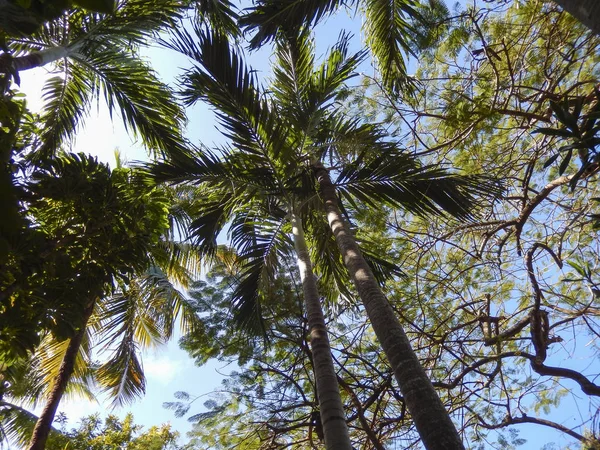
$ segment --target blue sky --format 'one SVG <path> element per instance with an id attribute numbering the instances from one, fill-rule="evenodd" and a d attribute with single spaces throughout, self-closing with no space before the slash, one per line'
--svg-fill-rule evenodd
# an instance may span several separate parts
<path id="1" fill-rule="evenodd" d="M 120 416 L 133 412 L 136 422 L 147 427 L 167 422 L 171 423 L 174 429 L 184 434 L 192 428 L 184 418 L 176 419 L 172 412 L 162 407 L 163 402 L 174 400 L 173 394 L 177 391 L 185 391 L 194 396 L 203 396 L 218 388 L 223 375 L 235 369 L 215 360 L 202 367 L 196 367 L 187 354 L 179 349 L 176 341 L 144 354 L 143 362 L 147 379 L 147 395 L 129 407 L 113 411 Z M 127 161 L 146 160 L 146 151 L 126 133 L 118 117 L 112 122 L 105 107 L 101 101 L 99 108 L 92 113 L 73 144 L 73 150 L 92 153 L 104 162 L 114 163 L 114 150 L 118 148 Z M 342 29 L 354 33 L 355 38 L 352 51 L 360 50 L 361 16 L 351 17 L 343 11 L 319 26 L 316 32 L 317 54 L 322 55 L 327 48 L 334 43 Z M 187 136 L 194 142 L 200 141 L 209 147 L 224 142 L 216 127 L 213 113 L 205 106 L 199 104 L 188 110 Z M 189 65 L 185 59 L 163 49 L 153 48 L 143 52 L 165 82 L 174 84 L 183 67 Z M 98 405 L 81 400 L 63 402 L 59 410 L 65 412 L 71 420 L 69 425 L 74 427 L 79 417 L 97 412 L 103 415 L 108 412 L 109 401 L 100 397 Z M 540 449 L 545 443 L 555 441 L 560 449 L 567 442 L 560 434 L 531 425 L 520 426 L 521 436 L 530 441 L 522 449 Z M 30 108 L 37 111 L 41 105 L 41 85 L 48 72 L 44 68 L 22 73 L 22 90 L 26 92 Z M 269 49 L 250 55 L 248 61 L 264 79 L 269 73 Z M 571 421 L 578 417 L 577 407 L 573 401 L 566 401 L 561 410 L 564 415 L 564 425 L 569 426 Z M 368 62 L 360 68 L 368 74 L 373 74 Z M 570 382 L 565 382 L 568 387 L 573 388 L 574 394 L 578 396 L 578 387 Z M 203 401 L 199 399 L 197 408 L 191 412 L 200 412 Z M 578 362 L 584 364 L 590 361 L 585 360 Z"/>

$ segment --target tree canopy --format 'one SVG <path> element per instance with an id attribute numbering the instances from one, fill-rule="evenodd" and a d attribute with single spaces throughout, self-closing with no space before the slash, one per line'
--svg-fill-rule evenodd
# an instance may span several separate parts
<path id="1" fill-rule="evenodd" d="M 600 44 L 590 4 L 564 1 L 498 0 L 452 5 L 436 0 L 345 2 L 260 0 L 239 6 L 228 1 L 0 0 L 0 241 L 0 438 L 36 449 L 281 449 L 492 448 L 596 449 L 600 446 L 598 365 L 599 299 Z M 164 393 L 165 407 L 195 424 L 186 440 L 166 425 L 143 431 L 131 418 L 88 416 L 73 428 L 62 425 L 58 405 L 65 394 L 92 397 L 103 390 L 121 407 L 144 392 L 145 381 L 140 349 L 159 345 L 174 335 L 179 321 L 182 347 L 200 367 L 215 359 L 231 365 L 213 394 L 171 386 Z M 147 148 L 150 161 L 112 168 L 71 145 L 98 98 Z M 361 18 L 363 34 L 358 52 L 349 51 L 355 38 L 345 31 L 324 55 L 317 54 L 313 28 L 319 24 L 333 24 L 341 10 Z M 187 56 L 191 65 L 173 86 L 162 81 L 153 60 L 141 56 L 140 49 L 153 44 Z M 19 91 L 20 73 L 35 66 L 49 69 L 41 112 L 31 112 Z M 214 110 L 222 142 L 187 142 L 183 128 L 205 126 L 191 107 L 202 102 Z M 273 54 L 263 79 L 246 62 L 260 46 Z M 367 62 L 376 70 L 364 74 Z M 46 408 L 36 417 L 33 407 Z"/>

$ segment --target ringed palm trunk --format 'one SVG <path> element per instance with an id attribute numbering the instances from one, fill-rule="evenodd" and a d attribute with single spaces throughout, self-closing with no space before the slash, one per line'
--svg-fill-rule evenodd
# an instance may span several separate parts
<path id="1" fill-rule="evenodd" d="M 327 215 L 328 221 L 346 266 L 366 310 L 369 320 L 393 370 L 406 404 L 425 447 L 429 450 L 456 450 L 465 448 L 451 419 L 411 346 L 407 336 L 362 254 L 340 211 L 338 204 L 338 196 L 327 171 L 320 162 L 314 165 Z"/>
<path id="2" fill-rule="evenodd" d="M 323 313 L 321 306 L 316 283 L 301 222 L 297 215 L 292 215 L 291 221 L 298 266 L 303 289 L 303 293 L 309 328 L 310 332 L 313 361 L 320 412 L 326 450 L 352 450 L 338 383 L 333 361 Z"/>
<path id="3" fill-rule="evenodd" d="M 95 305 L 95 301 L 86 308 L 83 322 L 80 329 L 69 342 L 51 391 L 48 397 L 47 402 L 35 425 L 27 450 L 44 450 L 52 425 L 57 409 L 66 389 L 68 383 L 74 371 L 76 361 L 86 330 L 86 326 L 92 314 Z"/>
<path id="4" fill-rule="evenodd" d="M 594 34 L 600 36 L 600 0 L 553 0 L 562 8 L 586 26 L 591 29 Z"/>

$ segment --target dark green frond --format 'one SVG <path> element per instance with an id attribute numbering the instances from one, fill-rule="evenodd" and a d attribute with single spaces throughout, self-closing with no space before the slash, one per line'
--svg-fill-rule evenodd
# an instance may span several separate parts
<path id="1" fill-rule="evenodd" d="M 176 26 L 192 3 L 188 0 L 154 0 L 150 2 L 145 0 L 128 0 L 120 2 L 116 11 L 112 14 L 91 14 L 77 11 L 69 16 L 69 30 L 72 41 L 78 41 L 97 42 L 105 45 L 109 43 L 114 47 L 119 47 L 135 45 L 146 46 L 151 38 L 156 38 L 159 32 Z"/>
<path id="2" fill-rule="evenodd" d="M 314 73 L 311 78 L 311 89 L 316 95 L 320 104 L 324 105 L 336 96 L 339 90 L 345 82 L 357 75 L 356 70 L 366 56 L 366 51 L 360 51 L 352 55 L 348 56 L 348 48 L 351 36 L 346 33 L 341 33 L 336 44 L 329 51 L 325 59 L 321 65 Z"/>
<path id="3" fill-rule="evenodd" d="M 158 80 L 156 75 L 149 66 L 125 52 L 114 49 L 106 49 L 92 57 L 86 58 L 77 58 L 78 62 L 85 66 L 87 70 L 95 75 L 102 90 L 111 115 L 117 110 L 122 116 L 125 128 L 140 137 L 145 146 L 151 151 L 163 154 L 174 154 L 186 152 L 187 148 L 181 133 L 184 120 L 183 112 L 174 99 L 173 94 L 169 88 Z"/>
<path id="4" fill-rule="evenodd" d="M 197 20 L 205 25 L 209 28 L 226 36 L 231 36 L 236 38 L 242 33 L 237 23 L 239 17 L 236 6 L 230 0 L 198 0 L 195 4 L 196 8 Z"/>
<path id="5" fill-rule="evenodd" d="M 270 88 L 277 101 L 276 105 L 286 119 L 294 123 L 306 120 L 301 112 L 306 109 L 308 90 L 314 70 L 315 61 L 314 50 L 314 41 L 310 36 L 308 29 L 303 29 L 300 33 L 289 36 L 282 33 L 277 40 L 274 55 L 277 61 L 273 66 L 273 79 Z"/>
<path id="6" fill-rule="evenodd" d="M 405 275 L 399 266 L 387 259 L 381 257 L 369 249 L 368 243 L 363 240 L 358 240 L 363 256 L 369 265 L 378 283 L 383 286 L 386 281 L 394 277 L 404 277 Z"/>
<path id="7" fill-rule="evenodd" d="M 314 43 L 308 31 L 304 29 L 297 35 L 290 36 L 282 34 L 277 40 L 276 55 L 278 60 L 274 70 L 274 79 L 272 86 L 275 97 L 278 101 L 276 105 L 293 126 L 307 133 L 312 134 L 313 130 L 322 118 L 326 108 L 331 106 L 330 102 L 336 97 L 339 89 L 344 83 L 355 75 L 355 70 L 366 54 L 365 52 L 360 52 L 348 57 L 349 34 L 341 34 L 336 45 L 329 50 L 324 60 L 319 67 L 315 67 L 314 54 Z"/>
<path id="8" fill-rule="evenodd" d="M 157 182 L 167 182 L 172 184 L 189 183 L 193 185 L 197 185 L 206 182 L 217 182 L 227 175 L 227 168 L 218 156 L 208 150 L 195 148 L 190 150 L 184 154 L 170 155 L 167 160 L 160 162 L 152 163 L 146 166 Z"/>
<path id="9" fill-rule="evenodd" d="M 276 276 L 278 267 L 282 260 L 288 256 L 291 244 L 288 234 L 283 232 L 283 226 L 287 223 L 285 212 L 277 209 L 277 205 L 271 205 L 271 217 L 259 215 L 258 205 L 254 205 L 258 208 L 249 209 L 247 215 L 239 214 L 231 225 L 231 242 L 238 250 L 238 256 L 241 266 L 237 283 L 233 292 L 231 301 L 234 320 L 238 323 L 241 328 L 253 333 L 265 334 L 265 328 L 262 310 L 264 301 L 270 298 L 273 282 Z"/>
<path id="10" fill-rule="evenodd" d="M 384 86 L 392 90 L 397 91 L 407 86 L 408 78 L 406 64 L 403 53 L 411 53 L 411 45 L 410 38 L 414 33 L 413 27 L 411 23 L 412 18 L 418 17 L 415 0 L 366 0 L 365 9 L 365 34 L 367 42 L 377 62 Z"/>
<path id="11" fill-rule="evenodd" d="M 409 155 L 398 151 L 383 153 L 367 161 L 359 157 L 354 164 L 347 165 L 340 173 L 335 183 L 341 197 L 350 204 L 355 204 L 356 200 L 370 206 L 379 207 L 386 205 L 403 208 L 415 214 L 448 214 L 456 218 L 471 219 L 476 215 L 475 209 L 478 203 L 478 196 L 490 197 L 499 196 L 502 191 L 498 183 L 484 176 L 468 176 L 452 174 L 441 168 L 433 166 L 421 166 Z"/>
<path id="12" fill-rule="evenodd" d="M 336 0 L 260 0 L 252 7 L 247 9 L 245 14 L 240 18 L 240 24 L 245 27 L 247 31 L 256 31 L 250 42 L 251 48 L 257 48 L 266 43 L 273 41 L 280 30 L 292 33 L 298 32 L 303 26 L 311 27 L 315 25 L 324 17 L 330 14 L 342 5 L 352 7 L 356 4 L 355 0 L 343 2 Z"/>
<path id="13" fill-rule="evenodd" d="M 5 401 L 0 400 L 0 443 L 7 442 L 12 442 L 24 447 L 26 446 L 30 439 L 38 417 L 21 407 Z"/>
<path id="14" fill-rule="evenodd" d="M 391 151 L 395 148 L 395 144 L 385 141 L 386 134 L 381 131 L 375 124 L 362 123 L 359 118 L 349 117 L 344 113 L 333 110 L 328 112 L 327 116 L 323 118 L 313 136 L 314 144 L 314 154 L 318 159 L 325 160 L 332 158 L 343 164 L 353 163 L 366 148 L 377 149 L 376 153 Z"/>
<path id="15" fill-rule="evenodd" d="M 197 63 L 197 67 L 186 74 L 182 82 L 183 88 L 182 96 L 188 105 L 200 100 L 208 102 L 215 110 L 219 121 L 223 128 L 223 134 L 231 140 L 235 147 L 245 152 L 278 158 L 288 139 L 278 114 L 270 108 L 267 102 L 261 99 L 261 94 L 254 74 L 245 64 L 242 58 L 229 44 L 225 37 L 218 35 L 209 35 L 196 27 L 194 36 L 182 29 L 174 31 L 174 39 L 168 43 L 169 47 L 191 58 Z"/>
<path id="16" fill-rule="evenodd" d="M 306 217 L 306 230 L 310 232 L 310 237 L 311 261 L 314 261 L 314 272 L 318 279 L 319 292 L 327 301 L 330 308 L 348 303 L 353 297 L 353 293 L 350 288 L 351 282 L 343 262 L 334 237 L 322 211 L 320 208 Z"/>
<path id="17" fill-rule="evenodd" d="M 90 105 L 90 100 L 95 90 L 95 80 L 89 78 L 89 74 L 73 65 L 69 62 L 65 62 L 65 68 L 63 76 L 58 75 L 49 79 L 44 86 L 43 97 L 45 104 L 41 117 L 42 131 L 40 138 L 41 143 L 36 155 L 43 158 L 54 155 L 64 142 L 72 138 L 77 130 L 82 120 L 88 113 Z"/>

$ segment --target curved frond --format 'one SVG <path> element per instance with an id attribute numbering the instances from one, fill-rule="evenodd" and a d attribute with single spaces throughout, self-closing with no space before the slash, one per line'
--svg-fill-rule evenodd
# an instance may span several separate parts
<path id="1" fill-rule="evenodd" d="M 184 29 L 175 30 L 173 40 L 165 45 L 195 60 L 197 66 L 186 74 L 182 82 L 183 89 L 182 94 L 186 104 L 192 104 L 200 100 L 208 102 L 216 111 L 218 120 L 223 127 L 223 134 L 230 139 L 236 148 L 248 153 L 269 156 L 275 160 L 281 158 L 288 138 L 278 114 L 270 108 L 268 103 L 261 99 L 261 93 L 254 73 L 245 64 L 241 56 L 230 45 L 225 37 L 218 35 L 212 35 L 196 28 L 193 36 Z"/>
<path id="2" fill-rule="evenodd" d="M 38 418 L 36 415 L 17 405 L 0 400 L 0 443 L 5 442 L 15 443 L 21 446 L 25 447 L 31 438 L 32 433 Z"/>
<path id="3" fill-rule="evenodd" d="M 111 352 L 109 358 L 96 371 L 96 379 L 101 388 L 110 394 L 113 399 L 113 405 L 123 405 L 142 395 L 145 391 L 145 379 L 139 353 L 138 342 L 145 346 L 156 345 L 163 342 L 159 328 L 157 324 L 140 314 L 138 310 L 144 308 L 143 302 L 139 295 L 139 289 L 135 283 L 126 292 L 118 294 L 107 300 L 101 316 L 103 337 L 100 342 L 103 346 L 102 350 Z"/>
<path id="4" fill-rule="evenodd" d="M 378 207 L 385 205 L 403 208 L 415 214 L 448 214 L 456 218 L 469 219 L 474 218 L 478 196 L 490 197 L 499 196 L 502 191 L 496 182 L 483 176 L 452 174 L 441 168 L 433 166 L 421 166 L 408 154 L 398 151 L 382 153 L 366 161 L 360 157 L 352 164 L 347 165 L 340 173 L 335 183 L 341 197 L 355 207 L 357 200 L 367 205 Z"/>
<path id="5" fill-rule="evenodd" d="M 88 114 L 91 98 L 96 88 L 96 81 L 92 78 L 90 79 L 89 74 L 67 61 L 63 67 L 63 75 L 57 75 L 49 79 L 46 83 L 43 90 L 43 98 L 45 105 L 41 115 L 41 126 L 42 132 L 40 137 L 41 143 L 36 156 L 47 157 L 55 154 L 65 141 L 72 139 L 82 120 Z"/>
<path id="6" fill-rule="evenodd" d="M 203 23 L 211 29 L 226 36 L 231 36 L 235 38 L 239 37 L 241 31 L 237 23 L 239 18 L 236 6 L 229 0 L 200 0 L 196 2 L 196 9 L 197 21 Z"/>
<path id="7" fill-rule="evenodd" d="M 414 30 L 410 20 L 419 17 L 415 0 L 366 0 L 365 9 L 365 34 L 367 42 L 377 62 L 384 86 L 394 91 L 398 91 L 407 85 L 408 81 L 406 64 L 403 53 L 411 53 L 411 38 L 414 34 Z"/>
<path id="8" fill-rule="evenodd" d="M 53 386 L 54 381 L 57 377 L 61 365 L 68 345 L 70 341 L 66 340 L 59 342 L 50 336 L 47 336 L 37 350 L 34 360 L 34 367 L 37 366 L 38 376 L 41 383 L 40 397 L 36 398 L 35 400 L 47 398 Z M 90 330 L 86 328 L 85 335 L 79 348 L 74 367 L 74 371 L 69 380 L 65 394 L 65 398 L 76 398 L 83 397 L 91 400 L 95 400 L 93 389 L 93 373 L 94 365 L 91 360 L 91 339 Z"/>
<path id="9" fill-rule="evenodd" d="M 287 223 L 285 211 L 278 209 L 277 204 L 263 205 L 270 209 L 270 214 L 266 216 L 259 213 L 259 204 L 249 208 L 246 214 L 238 213 L 231 226 L 231 240 L 234 247 L 238 249 L 238 259 L 240 266 L 238 281 L 233 292 L 231 302 L 234 319 L 242 329 L 255 333 L 265 334 L 265 328 L 263 314 L 264 300 L 270 297 L 272 284 L 279 264 L 288 254 L 292 247 L 289 235 L 283 232 L 283 227 Z"/>
<path id="10" fill-rule="evenodd" d="M 356 4 L 356 0 L 351 0 L 343 2 L 339 0 L 259 0 L 254 7 L 246 9 L 246 13 L 240 18 L 240 24 L 245 27 L 247 31 L 256 31 L 250 42 L 251 48 L 255 49 L 275 39 L 280 30 L 292 33 L 298 32 L 304 26 L 312 27 L 318 23 L 321 19 L 330 14 L 341 6 L 352 7 Z"/>
<path id="11" fill-rule="evenodd" d="M 77 57 L 77 62 L 83 66 L 98 79 L 98 89 L 101 89 L 112 116 L 117 110 L 122 116 L 124 125 L 127 130 L 140 137 L 145 146 L 152 151 L 158 151 L 164 155 L 182 153 L 187 151 L 184 138 L 181 133 L 184 117 L 182 110 L 177 104 L 170 89 L 158 80 L 157 76 L 148 65 L 126 52 L 113 48 L 106 48 L 93 56 L 83 58 Z"/>
<path id="12" fill-rule="evenodd" d="M 173 335 L 176 323 L 179 322 L 179 327 L 182 333 L 190 332 L 198 323 L 195 309 L 183 293 L 174 286 L 167 275 L 157 267 L 151 267 L 145 276 L 140 280 L 140 289 L 142 294 L 149 318 L 159 324 L 162 334 L 163 339 L 170 339 Z"/>
<path id="13" fill-rule="evenodd" d="M 319 67 L 315 67 L 314 44 L 307 29 L 303 29 L 299 34 L 290 36 L 282 34 L 278 39 L 275 54 L 277 58 L 277 63 L 274 68 L 274 77 L 272 88 L 275 97 L 278 101 L 276 105 L 284 117 L 306 133 L 311 133 L 323 114 L 337 94 L 339 89 L 344 83 L 355 75 L 355 70 L 367 53 L 363 51 L 348 57 L 349 34 L 341 34 L 336 45 L 329 50 L 324 60 Z"/>

